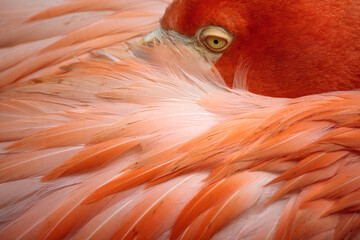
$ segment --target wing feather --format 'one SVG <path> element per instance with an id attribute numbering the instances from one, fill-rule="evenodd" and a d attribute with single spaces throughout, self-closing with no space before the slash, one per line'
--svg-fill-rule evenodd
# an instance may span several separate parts
<path id="1" fill-rule="evenodd" d="M 139 141 L 135 140 L 127 140 L 122 138 L 118 139 L 111 140 L 98 144 L 86 148 L 75 155 L 65 162 L 54 169 L 43 177 L 41 181 L 49 181 L 59 177 L 73 174 L 86 171 L 90 169 L 98 167 L 113 159 L 121 154 L 126 151 L 139 144 Z"/>
<path id="2" fill-rule="evenodd" d="M 94 133 L 99 131 L 108 125 L 109 123 L 90 120 L 79 120 L 72 122 L 68 123 L 36 133 L 36 134 L 25 138 L 10 145 L 7 149 L 12 151 L 29 150 L 38 150 L 57 147 L 61 147 L 71 145 L 78 145 L 85 144 L 87 141 Z"/>

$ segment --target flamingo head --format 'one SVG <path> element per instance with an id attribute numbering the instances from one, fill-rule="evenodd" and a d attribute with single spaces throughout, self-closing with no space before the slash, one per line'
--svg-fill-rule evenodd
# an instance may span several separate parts
<path id="1" fill-rule="evenodd" d="M 354 0 L 353 8 L 341 0 L 325 0 L 320 2 L 312 0 L 291 1 L 235 0 L 175 0 L 167 9 L 157 29 L 146 37 L 146 41 L 156 38 L 160 39 L 165 36 L 170 37 L 188 46 L 203 56 L 211 60 L 229 87 L 243 86 L 253 93 L 276 97 L 295 97 L 332 91 L 360 88 L 360 4 Z M 247 76 L 240 80 L 238 76 Z M 244 84 L 236 85 L 242 80 Z"/>

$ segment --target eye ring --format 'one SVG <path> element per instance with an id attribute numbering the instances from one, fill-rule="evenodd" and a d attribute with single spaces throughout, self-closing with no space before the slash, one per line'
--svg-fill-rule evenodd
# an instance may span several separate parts
<path id="1" fill-rule="evenodd" d="M 201 43 L 203 45 L 209 50 L 213 52 L 222 52 L 226 50 L 232 43 L 234 37 L 224 29 L 220 27 L 216 26 L 210 26 L 199 30 L 198 37 L 199 35 L 199 40 Z"/>

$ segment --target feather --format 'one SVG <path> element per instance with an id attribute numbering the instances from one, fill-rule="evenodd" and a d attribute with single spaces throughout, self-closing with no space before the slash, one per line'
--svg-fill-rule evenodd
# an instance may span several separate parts
<path id="1" fill-rule="evenodd" d="M 333 177 L 330 181 L 326 182 L 322 187 L 312 192 L 311 200 L 315 200 L 321 198 L 334 198 L 341 196 L 345 196 L 358 189 L 358 184 L 360 180 L 360 166 L 357 162 L 353 164 L 343 168 L 341 172 L 337 175 Z"/>
<path id="2" fill-rule="evenodd" d="M 168 230 L 168 226 L 175 221 L 175 217 L 179 212 L 187 198 L 193 194 L 195 189 L 189 187 L 192 182 L 200 180 L 198 176 L 186 176 L 179 179 L 174 179 L 157 187 L 147 194 L 144 198 L 127 217 L 117 232 L 113 237 L 113 239 L 132 239 L 135 237 L 139 239 L 155 238 L 164 232 Z M 169 184 L 175 180 L 176 180 L 176 184 Z M 183 190 L 186 189 L 187 193 L 184 195 Z M 177 204 L 177 208 L 173 206 Z"/>
<path id="3" fill-rule="evenodd" d="M 59 177 L 86 171 L 93 168 L 100 166 L 116 157 L 125 151 L 137 145 L 139 142 L 135 140 L 116 139 L 94 145 L 87 148 L 78 153 L 64 163 L 60 165 L 56 168 L 47 174 L 42 178 L 42 181 L 49 181 Z"/>
<path id="4" fill-rule="evenodd" d="M 24 213 L 24 210 L 21 208 L 17 208 L 22 210 L 19 217 L 14 221 L 13 221 L 4 228 L 3 228 L 1 232 L 0 239 L 4 239 L 8 238 L 15 239 L 34 239 L 39 229 L 40 224 L 43 222 L 59 204 L 64 198 L 68 196 L 69 192 L 69 188 L 60 189 L 53 194 L 40 199 L 36 199 L 35 203 L 33 198 L 33 203 L 30 209 Z"/>
<path id="5" fill-rule="evenodd" d="M 54 104 L 43 102 L 36 101 L 20 100 L 2 100 L 0 103 L 1 108 L 0 115 L 2 123 L 13 120 L 21 118 L 27 116 L 31 116 L 36 115 L 47 112 L 54 112 L 64 110 L 68 107 L 61 104 Z"/>
<path id="6" fill-rule="evenodd" d="M 9 47 L 13 46 L 45 39 L 49 39 L 53 37 L 66 35 L 78 29 L 88 25 L 101 19 L 110 13 L 105 11 L 103 12 L 99 11 L 90 15 L 85 12 L 81 13 L 77 13 L 66 15 L 60 16 L 56 18 L 43 21 L 30 22 L 23 24 L 20 28 L 16 28 L 1 34 L 0 46 L 5 47 Z"/>
<path id="7" fill-rule="evenodd" d="M 92 218 L 98 214 L 102 209 L 111 204 L 116 199 L 106 198 L 90 204 L 84 204 L 84 201 L 92 190 L 98 188 L 102 181 L 108 181 L 113 178 L 117 171 L 127 165 L 129 160 L 136 156 L 136 151 L 130 151 L 120 160 L 113 161 L 109 164 L 102 168 L 101 172 L 84 174 L 83 177 L 79 176 L 73 176 L 67 179 L 58 179 L 59 182 L 64 181 L 68 183 L 69 179 L 71 183 L 78 182 L 61 200 L 58 206 L 49 213 L 45 214 L 47 215 L 37 227 L 36 238 L 47 239 L 61 239 L 79 229 Z M 52 182 L 47 183 L 51 184 Z"/>
<path id="8" fill-rule="evenodd" d="M 298 164 L 292 168 L 291 168 L 282 174 L 271 182 L 269 184 L 289 179 L 294 178 L 312 171 L 314 171 L 320 168 L 326 167 L 332 164 L 337 161 L 342 160 L 340 159 L 348 154 L 346 151 L 338 151 L 340 152 L 326 153 L 315 153 L 304 159 Z"/>
<path id="9" fill-rule="evenodd" d="M 96 201 L 105 197 L 110 194 L 135 187 L 148 182 L 156 177 L 162 169 L 162 165 L 151 168 L 150 167 L 146 168 L 141 168 L 120 174 L 119 176 L 95 190 L 86 200 L 86 202 L 91 202 Z"/>
<path id="10" fill-rule="evenodd" d="M 349 211 L 354 211 L 354 212 L 359 210 L 360 193 L 358 190 L 357 192 L 353 192 L 349 194 L 348 194 L 340 199 L 329 209 L 328 209 L 326 213 L 324 213 L 324 216 L 338 212 L 342 211 L 346 211 L 348 209 L 352 209 Z"/>
<path id="11" fill-rule="evenodd" d="M 80 146 L 76 146 L 74 147 L 66 147 L 55 149 L 50 149 L 35 151 L 34 152 L 16 153 L 7 155 L 1 159 L 0 168 L 0 182 L 12 181 L 14 180 L 26 178 L 34 176 L 40 176 L 46 173 L 50 170 L 60 165 L 73 155 L 83 148 Z"/>
<path id="12" fill-rule="evenodd" d="M 358 214 L 345 214 L 341 216 L 341 220 L 340 220 L 335 232 L 334 239 L 338 240 L 343 239 L 345 239 L 347 237 L 350 239 L 354 238 L 357 233 L 359 227 L 360 221 L 359 217 L 360 217 Z"/>
<path id="13" fill-rule="evenodd" d="M 328 168 L 318 170 L 309 172 L 298 177 L 292 178 L 292 179 L 285 182 L 272 197 L 269 201 L 268 203 L 271 203 L 287 194 L 314 183 L 333 177 L 338 169 L 339 168 L 339 164 L 334 164 L 334 165 Z"/>
<path id="14" fill-rule="evenodd" d="M 45 130 L 16 142 L 8 147 L 7 149 L 12 151 L 29 150 L 38 150 L 56 147 L 61 147 L 71 145 L 78 145 L 85 144 L 88 138 L 96 132 L 100 130 L 109 124 L 102 122 L 98 122 L 90 120 L 80 120 L 68 123 L 52 128 Z"/>
<path id="15" fill-rule="evenodd" d="M 74 237 L 74 239 L 110 239 L 115 233 L 118 227 L 119 223 L 123 221 L 124 217 L 128 214 L 140 198 L 134 196 L 136 195 L 132 194 L 126 198 L 120 198 L 117 203 L 101 212 L 82 228 L 80 230 Z"/>
<path id="16" fill-rule="evenodd" d="M 0 124 L 0 134 L 1 132 L 0 139 L 2 141 L 12 141 L 19 140 L 23 138 L 34 134 L 38 132 L 61 124 L 72 120 L 72 118 L 59 113 L 60 114 L 38 114 L 34 116 L 28 117 L 24 117 L 19 119 L 6 122 Z"/>
<path id="17" fill-rule="evenodd" d="M 258 190 L 251 189 L 252 183 L 247 186 L 239 189 L 234 193 L 225 201 L 218 204 L 208 210 L 203 214 L 198 217 L 186 230 L 186 234 L 180 237 L 186 239 L 208 239 L 222 228 L 224 227 L 243 212 L 251 207 L 255 204 L 257 199 L 260 195 Z M 197 220 L 201 223 L 196 223 Z"/>
<path id="18" fill-rule="evenodd" d="M 28 21 L 33 21 L 41 19 L 53 18 L 57 16 L 65 15 L 74 12 L 100 11 L 108 10 L 119 11 L 119 10 L 126 11 L 133 9 L 139 8 L 144 9 L 151 7 L 152 9 L 156 9 L 160 4 L 160 9 L 164 8 L 164 4 L 161 5 L 161 2 L 156 1 L 148 3 L 141 3 L 143 2 L 138 0 L 132 1 L 130 5 L 128 1 L 120 1 L 110 0 L 100 4 L 96 1 L 92 0 L 86 0 L 84 1 L 78 1 L 62 5 L 60 5 L 50 8 L 48 8 L 44 11 L 40 12 L 28 19 Z"/>
<path id="19" fill-rule="evenodd" d="M 142 31 L 148 31 L 155 27 L 156 21 L 157 18 L 144 16 L 141 18 L 139 17 L 132 19 L 123 18 L 120 13 L 117 15 L 112 15 L 111 18 L 105 19 L 94 24 L 80 29 L 80 30 L 72 32 L 72 33 L 43 49 L 41 52 L 44 53 L 54 49 L 63 48 L 79 43 L 85 42 L 94 39 L 108 35 L 117 34 L 123 32 L 128 32 L 132 29 L 137 29 L 138 34 Z M 149 22 L 148 25 L 143 26 L 145 22 Z M 119 39 L 120 42 L 123 39 Z"/>
<path id="20" fill-rule="evenodd" d="M 175 239 L 187 228 L 189 224 L 199 216 L 203 212 L 219 203 L 225 201 L 235 193 L 240 187 L 250 183 L 256 180 L 258 174 L 246 173 L 242 173 L 223 180 L 215 184 L 209 186 L 205 188 L 198 192 L 194 198 L 188 203 L 180 214 L 176 221 L 172 230 L 172 234 L 171 239 Z"/>

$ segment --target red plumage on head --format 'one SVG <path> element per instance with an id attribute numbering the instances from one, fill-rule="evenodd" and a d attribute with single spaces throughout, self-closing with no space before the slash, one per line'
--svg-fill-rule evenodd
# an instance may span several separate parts
<path id="1" fill-rule="evenodd" d="M 247 85 L 249 90 L 255 93 L 277 97 L 294 97 L 325 92 L 360 88 L 360 2 L 356 0 L 347 1 L 337 0 L 315 1 L 311 0 L 291 1 L 267 1 L 251 0 L 231 1 L 227 0 L 215 1 L 178 0 L 173 2 L 168 8 L 161 22 L 163 28 L 167 30 L 174 30 L 185 35 L 193 35 L 198 28 L 211 25 L 223 27 L 236 36 L 232 46 L 226 50 L 216 65 L 226 82 L 228 86 L 232 86 L 235 72 L 241 60 L 246 61 L 250 65 L 247 78 Z"/>

